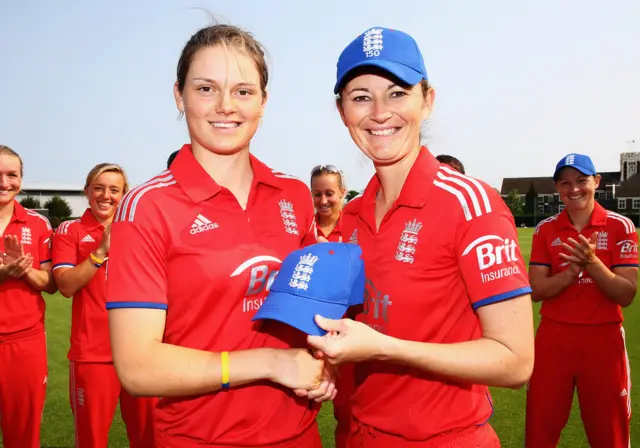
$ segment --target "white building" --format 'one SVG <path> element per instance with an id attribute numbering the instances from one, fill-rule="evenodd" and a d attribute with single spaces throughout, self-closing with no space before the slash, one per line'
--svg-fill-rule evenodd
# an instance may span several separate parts
<path id="1" fill-rule="evenodd" d="M 640 152 L 629 152 L 621 154 L 620 160 L 620 167 L 621 177 L 620 181 L 624 182 L 637 173 L 638 173 L 640 166 Z"/>
<path id="2" fill-rule="evenodd" d="M 19 201 L 26 196 L 31 196 L 39 200 L 42 208 L 49 199 L 54 196 L 58 196 L 66 200 L 69 204 L 72 210 L 72 217 L 80 217 L 88 206 L 88 202 L 84 194 L 82 185 L 49 184 L 29 183 L 23 183 L 22 190 L 16 199 Z"/>

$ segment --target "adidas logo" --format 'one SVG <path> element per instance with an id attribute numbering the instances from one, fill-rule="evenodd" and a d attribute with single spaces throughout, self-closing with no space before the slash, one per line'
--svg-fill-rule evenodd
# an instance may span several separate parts
<path id="1" fill-rule="evenodd" d="M 620 395 L 622 397 L 624 397 L 628 395 L 627 389 L 625 389 L 627 388 L 623 389 Z"/>
<path id="2" fill-rule="evenodd" d="M 91 242 L 95 242 L 94 238 L 91 237 L 91 235 L 87 235 L 80 241 L 83 242 L 87 243 Z"/>
<path id="3" fill-rule="evenodd" d="M 210 230 L 218 228 L 220 226 L 216 223 L 213 223 L 208 219 L 201 214 L 198 214 L 193 223 L 189 232 L 194 235 L 198 233 L 204 232 Z"/>
<path id="4" fill-rule="evenodd" d="M 562 244 L 562 242 L 559 237 L 555 239 L 551 244 L 552 247 L 559 246 L 563 245 Z"/>

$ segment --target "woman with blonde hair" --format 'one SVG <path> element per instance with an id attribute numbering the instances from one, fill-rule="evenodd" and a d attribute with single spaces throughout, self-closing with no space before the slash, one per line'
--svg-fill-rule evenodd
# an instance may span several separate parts
<path id="1" fill-rule="evenodd" d="M 341 221 L 342 209 L 344 205 L 346 189 L 343 172 L 333 165 L 318 165 L 312 169 L 311 174 L 310 187 L 314 203 L 316 226 L 318 236 L 329 242 L 342 242 L 343 238 L 341 231 Z"/>
<path id="2" fill-rule="evenodd" d="M 58 228 L 54 237 L 53 260 L 54 277 L 63 296 L 73 298 L 72 311 L 71 346 L 68 355 L 70 362 L 69 390 L 71 407 L 74 415 L 76 447 L 107 448 L 110 428 L 119 400 L 131 447 L 153 447 L 152 410 L 156 400 L 149 398 L 135 398 L 125 391 L 118 380 L 112 360 L 106 305 L 106 264 L 110 247 L 111 224 L 119 203 L 128 189 L 126 174 L 120 166 L 108 163 L 102 163 L 95 166 L 87 176 L 84 191 L 90 205 L 80 219 L 63 222 Z"/>
<path id="3" fill-rule="evenodd" d="M 55 286 L 51 272 L 51 227 L 47 219 L 34 211 L 26 209 L 15 199 L 21 189 L 23 173 L 23 164 L 19 155 L 9 147 L 0 145 L 0 232 L 3 236 L 0 241 L 0 430 L 5 448 L 40 448 L 40 428 L 46 393 L 47 375 L 47 354 L 44 324 L 45 302 L 41 292 L 55 293 Z"/>

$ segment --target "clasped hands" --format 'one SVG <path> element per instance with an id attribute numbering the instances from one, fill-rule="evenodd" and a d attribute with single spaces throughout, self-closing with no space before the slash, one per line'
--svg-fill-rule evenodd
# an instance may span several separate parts
<path id="1" fill-rule="evenodd" d="M 390 338 L 374 330 L 364 323 L 348 319 L 332 320 L 317 315 L 315 319 L 318 326 L 328 332 L 323 336 L 308 336 L 307 340 L 311 350 L 296 349 L 288 351 L 289 362 L 295 359 L 294 363 L 281 363 L 279 369 L 289 369 L 289 372 L 281 372 L 277 376 L 282 378 L 286 375 L 291 375 L 292 379 L 287 385 L 281 381 L 276 381 L 292 388 L 297 396 L 306 397 L 317 402 L 333 400 L 338 392 L 335 386 L 339 364 L 365 361 L 375 359 L 384 352 L 384 348 L 388 345 Z M 297 381 L 292 378 L 297 376 Z"/>
<path id="2" fill-rule="evenodd" d="M 569 263 L 569 269 L 577 276 L 589 266 L 597 262 L 598 258 L 596 255 L 598 232 L 594 232 L 589 239 L 582 235 L 578 235 L 578 240 L 571 238 L 567 239 L 568 243 L 562 243 L 562 247 L 569 253 L 561 253 L 560 256 Z"/>
<path id="3" fill-rule="evenodd" d="M 304 371 L 308 376 L 308 387 L 301 387 L 293 386 L 295 394 L 300 397 L 306 397 L 318 402 L 333 400 L 338 392 L 335 385 L 339 364 L 358 362 L 375 359 L 384 353 L 385 348 L 391 339 L 363 323 L 349 319 L 343 319 L 335 320 L 316 315 L 315 320 L 318 326 L 327 332 L 324 336 L 308 336 L 307 339 L 310 349 L 307 353 L 308 357 L 304 363 L 310 370 Z M 321 243 L 328 242 L 326 238 L 320 236 L 316 239 Z M 299 373 L 303 373 L 302 365 L 298 363 Z"/>

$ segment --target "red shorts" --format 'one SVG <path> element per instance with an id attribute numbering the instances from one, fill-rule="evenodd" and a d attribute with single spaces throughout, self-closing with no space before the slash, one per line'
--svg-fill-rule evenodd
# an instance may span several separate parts
<path id="1" fill-rule="evenodd" d="M 76 448 L 104 448 L 108 446 L 108 437 L 117 405 L 119 400 L 123 420 L 126 426 L 129 443 L 131 448 L 154 448 L 153 411 L 157 398 L 137 398 L 132 396 L 123 389 L 117 377 L 115 369 L 112 363 L 82 363 L 70 361 L 70 379 L 69 383 L 70 403 L 74 417 L 76 444 Z"/>
<path id="2" fill-rule="evenodd" d="M 322 444 L 317 425 L 315 421 L 310 427 L 299 436 L 292 440 L 268 445 L 260 445 L 260 448 L 322 448 Z M 238 445 L 222 445 L 218 444 L 212 445 L 207 445 L 190 440 L 186 440 L 180 437 L 176 437 L 170 436 L 161 431 L 157 430 L 155 440 L 156 444 L 156 448 L 196 448 L 200 447 L 217 448 L 238 448 Z"/>
<path id="3" fill-rule="evenodd" d="M 0 340 L 0 429 L 5 448 L 40 448 L 40 430 L 46 394 L 47 376 L 48 371 L 47 364 L 46 334 L 42 331 L 22 339 Z"/>
<path id="4" fill-rule="evenodd" d="M 629 437 L 631 412 L 630 393 L 631 387 L 629 365 L 626 352 L 623 327 L 619 324 L 585 325 L 564 324 L 543 318 L 536 334 L 535 347 L 536 358 L 533 373 L 528 386 L 526 426 L 526 446 L 537 448 L 556 447 L 569 416 L 575 388 L 577 391 L 581 415 L 590 446 L 594 448 L 626 448 L 630 446 Z"/>
<path id="5" fill-rule="evenodd" d="M 352 420 L 351 431 L 347 446 L 349 448 L 500 448 L 500 442 L 493 428 L 487 423 L 481 426 L 473 426 L 464 430 L 439 435 L 424 441 L 413 441 L 407 440 L 401 437 L 383 432 L 363 424 L 354 419 Z"/>

